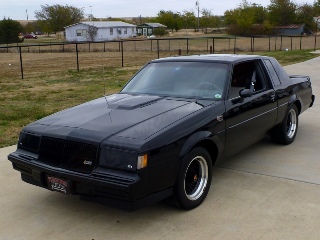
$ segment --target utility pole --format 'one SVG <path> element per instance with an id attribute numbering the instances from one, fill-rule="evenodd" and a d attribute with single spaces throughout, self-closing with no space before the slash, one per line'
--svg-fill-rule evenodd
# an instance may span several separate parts
<path id="1" fill-rule="evenodd" d="M 89 20 L 91 23 L 92 17 L 92 6 L 88 6 L 90 7 L 90 16 Z"/>
<path id="2" fill-rule="evenodd" d="M 198 12 L 198 23 L 197 21 L 198 33 L 199 31 L 199 15 L 200 9 L 199 0 L 197 0 L 196 3 L 196 8 Z"/>
<path id="3" fill-rule="evenodd" d="M 26 13 L 27 21 L 27 25 L 29 23 L 28 18 L 28 12 L 26 8 Z"/>

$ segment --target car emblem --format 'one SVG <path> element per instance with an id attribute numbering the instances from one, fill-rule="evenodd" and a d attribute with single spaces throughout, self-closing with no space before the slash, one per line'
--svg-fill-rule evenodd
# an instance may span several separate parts
<path id="1" fill-rule="evenodd" d="M 221 115 L 216 117 L 217 121 L 222 122 L 223 120 L 223 116 Z"/>
<path id="2" fill-rule="evenodd" d="M 90 161 L 84 160 L 83 164 L 88 165 L 92 165 L 92 161 Z"/>

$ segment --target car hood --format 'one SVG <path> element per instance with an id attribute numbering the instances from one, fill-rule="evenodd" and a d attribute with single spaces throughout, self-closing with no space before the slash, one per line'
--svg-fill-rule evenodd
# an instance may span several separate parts
<path id="1" fill-rule="evenodd" d="M 100 98 L 54 114 L 37 121 L 25 127 L 24 131 L 47 136 L 89 142 L 97 144 L 108 137 L 113 136 L 134 139 L 146 139 L 166 127 L 196 111 L 200 110 L 204 106 L 193 100 L 178 99 L 155 96 L 136 96 L 125 94 L 115 94 L 104 98 Z"/>

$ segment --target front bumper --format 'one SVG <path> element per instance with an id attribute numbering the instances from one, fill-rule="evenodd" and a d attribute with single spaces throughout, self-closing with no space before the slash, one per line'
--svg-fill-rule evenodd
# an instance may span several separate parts
<path id="1" fill-rule="evenodd" d="M 90 174 L 86 174 L 67 170 L 46 165 L 26 157 L 17 151 L 9 154 L 8 158 L 12 163 L 14 169 L 21 172 L 21 177 L 23 181 L 40 187 L 48 189 L 47 177 L 50 176 L 70 181 L 70 194 L 79 195 L 81 199 L 94 202 L 129 211 L 135 210 L 157 202 L 166 198 L 173 194 L 173 189 L 169 188 L 153 193 L 148 193 L 146 189 L 150 189 L 146 173 L 139 174 L 101 168 L 97 168 Z"/>

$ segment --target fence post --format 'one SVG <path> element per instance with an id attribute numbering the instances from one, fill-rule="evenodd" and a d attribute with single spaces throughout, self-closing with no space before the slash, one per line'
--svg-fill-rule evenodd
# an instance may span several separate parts
<path id="1" fill-rule="evenodd" d="M 317 30 L 316 33 L 314 35 L 314 51 L 316 51 L 317 47 Z"/>
<path id="2" fill-rule="evenodd" d="M 79 63 L 78 50 L 78 45 L 76 42 L 76 54 L 77 68 L 78 73 L 79 71 Z"/>
<path id="3" fill-rule="evenodd" d="M 256 51 L 255 50 L 255 37 L 253 35 L 252 41 L 253 45 L 252 52 Z"/>
<path id="4" fill-rule="evenodd" d="M 52 54 L 52 45 L 50 41 L 50 46 L 51 52 Z"/>
<path id="5" fill-rule="evenodd" d="M 212 49 L 213 47 L 212 52 L 214 55 L 215 51 L 215 39 L 213 36 L 212 43 Z"/>
<path id="6" fill-rule="evenodd" d="M 189 39 L 187 37 L 187 55 L 189 55 Z"/>
<path id="7" fill-rule="evenodd" d="M 210 46 L 210 54 L 214 53 L 213 52 L 212 50 L 213 50 L 212 46 Z"/>
<path id="8" fill-rule="evenodd" d="M 208 38 L 207 39 L 207 53 L 209 48 Z"/>
<path id="9" fill-rule="evenodd" d="M 159 44 L 159 40 L 157 38 L 157 48 L 158 60 L 160 57 L 160 53 Z"/>
<path id="10" fill-rule="evenodd" d="M 23 66 L 22 57 L 22 53 L 21 46 L 19 46 L 20 59 L 20 63 L 21 75 L 22 79 L 24 79 Z"/>
<path id="11" fill-rule="evenodd" d="M 91 46 L 89 41 L 89 51 L 90 53 L 91 51 L 91 47 L 90 46 Z"/>
<path id="12" fill-rule="evenodd" d="M 302 35 L 300 35 L 300 51 L 302 48 Z"/>
<path id="13" fill-rule="evenodd" d="M 236 40 L 237 38 L 235 36 L 234 41 L 234 54 L 236 54 Z"/>
<path id="14" fill-rule="evenodd" d="M 282 50 L 283 38 L 282 34 L 281 36 L 280 49 L 281 50 Z"/>
<path id="15" fill-rule="evenodd" d="M 122 63 L 122 67 L 124 67 L 124 58 L 123 51 L 124 53 L 123 48 L 123 41 L 121 41 L 121 49 Z"/>
<path id="16" fill-rule="evenodd" d="M 9 51 L 8 52 L 9 47 L 8 49 L 8 43 L 7 46 L 7 54 Z"/>
<path id="17" fill-rule="evenodd" d="M 169 40 L 169 52 L 171 52 L 170 39 Z"/>
<path id="18" fill-rule="evenodd" d="M 151 52 L 153 51 L 153 44 L 152 43 L 153 43 L 151 38 Z"/>
<path id="19" fill-rule="evenodd" d="M 178 55 L 181 56 L 181 49 L 178 49 Z"/>
<path id="20" fill-rule="evenodd" d="M 105 51 L 105 41 L 104 43 L 104 53 Z"/>
<path id="21" fill-rule="evenodd" d="M 291 52 L 293 47 L 292 37 L 291 35 Z"/>
<path id="22" fill-rule="evenodd" d="M 277 48 L 276 44 L 277 46 L 277 35 L 275 38 L 275 52 Z"/>
<path id="23" fill-rule="evenodd" d="M 271 36 L 269 36 L 269 53 L 271 50 Z"/>

